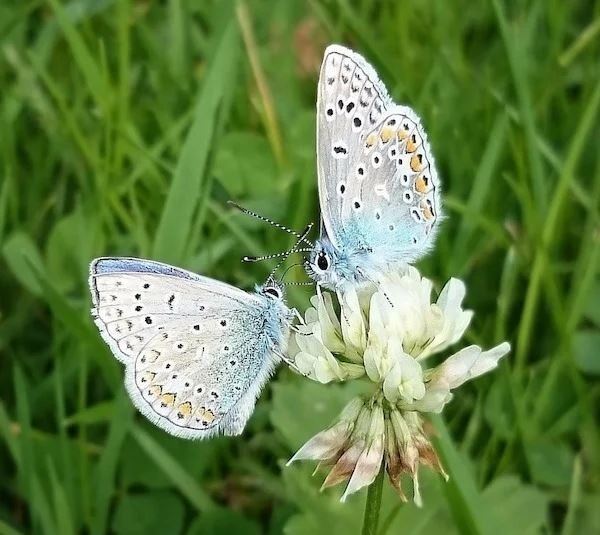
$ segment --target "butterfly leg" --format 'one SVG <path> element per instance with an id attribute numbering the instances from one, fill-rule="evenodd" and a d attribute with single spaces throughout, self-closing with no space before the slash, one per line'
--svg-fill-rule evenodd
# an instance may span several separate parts
<path id="1" fill-rule="evenodd" d="M 296 364 L 282 353 L 279 352 L 275 350 L 272 352 L 277 356 L 284 362 L 288 365 L 288 367 L 294 371 L 295 372 L 305 377 L 308 375 L 300 371 Z"/>

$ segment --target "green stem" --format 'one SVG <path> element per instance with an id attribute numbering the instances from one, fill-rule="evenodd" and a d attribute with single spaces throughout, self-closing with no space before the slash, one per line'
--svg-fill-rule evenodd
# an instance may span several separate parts
<path id="1" fill-rule="evenodd" d="M 383 462 L 381 468 L 374 482 L 369 486 L 368 491 L 363 522 L 362 535 L 376 535 L 378 525 L 380 510 L 383 484 L 384 474 Z"/>

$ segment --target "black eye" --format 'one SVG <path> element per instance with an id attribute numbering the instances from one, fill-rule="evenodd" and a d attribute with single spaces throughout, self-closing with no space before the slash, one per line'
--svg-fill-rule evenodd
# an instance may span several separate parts
<path id="1" fill-rule="evenodd" d="M 326 256 L 324 253 L 320 253 L 318 257 L 317 262 L 317 266 L 323 271 L 328 269 L 329 264 Z"/>
<path id="2" fill-rule="evenodd" d="M 273 288 L 266 288 L 265 291 L 265 293 L 267 293 L 275 297 L 279 298 L 280 296 L 280 295 L 277 289 Z"/>

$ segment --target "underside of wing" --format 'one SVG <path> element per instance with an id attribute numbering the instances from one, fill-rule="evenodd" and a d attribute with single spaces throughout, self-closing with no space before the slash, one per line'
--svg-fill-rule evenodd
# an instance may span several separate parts
<path id="1" fill-rule="evenodd" d="M 345 228 L 358 235 L 366 248 L 387 257 L 389 261 L 414 261 L 426 251 L 432 242 L 441 210 L 439 196 L 440 191 L 438 178 L 430 148 L 418 118 L 409 107 L 395 106 L 364 138 L 358 150 L 352 155 L 353 166 L 362 171 L 345 182 L 344 194 L 340 193 L 341 201 L 342 220 L 346 223 Z"/>
<path id="2" fill-rule="evenodd" d="M 358 173 L 358 169 L 352 167 L 352 156 L 359 148 L 361 142 L 367 132 L 375 127 L 391 102 L 385 88 L 370 65 L 359 55 L 346 48 L 336 45 L 326 48 L 319 79 L 317 102 L 317 157 L 319 196 L 323 220 L 329 237 L 335 245 L 339 245 L 339 233 L 343 225 L 340 199 L 339 194 L 342 180 L 346 181 Z"/>
<path id="3" fill-rule="evenodd" d="M 276 362 L 266 337 L 257 325 L 248 327 L 248 316 L 230 313 L 227 320 L 217 320 L 217 325 L 212 325 L 210 320 L 205 323 L 205 332 L 197 332 L 189 320 L 160 334 L 150 341 L 131 366 L 126 367 L 126 386 L 137 408 L 150 420 L 160 427 L 177 436 L 188 438 L 205 438 L 219 433 L 233 435 L 241 433 L 254 407 L 255 401 L 262 387 L 272 372 Z"/>
<path id="4" fill-rule="evenodd" d="M 227 284 L 161 263 L 142 259 L 109 257 L 96 259 L 91 263 L 89 282 L 93 305 L 92 314 L 103 338 L 119 360 L 126 363 L 139 352 L 142 345 L 161 328 L 183 316 L 204 312 L 208 301 L 217 312 L 218 308 L 235 306 L 246 307 L 257 297 Z"/>
<path id="5" fill-rule="evenodd" d="M 275 361 L 264 329 L 266 298 L 243 291 L 223 283 L 163 264 L 135 259 L 108 258 L 95 260 L 91 265 L 90 284 L 94 306 L 92 313 L 103 337 L 117 358 L 126 364 L 126 383 L 129 393 L 137 408 L 156 425 L 177 436 L 188 438 L 204 438 L 218 433 L 239 434 L 251 412 L 257 395 L 274 367 Z"/>
<path id="6" fill-rule="evenodd" d="M 422 255 L 431 245 L 440 218 L 439 181 L 426 135 L 415 112 L 408 107 L 394 104 L 372 67 L 359 55 L 335 44 L 326 50 L 321 70 L 318 90 L 317 131 L 317 152 L 320 202 L 325 229 L 334 246 L 339 249 L 349 246 L 373 253 L 371 261 L 392 264 L 399 261 L 412 262 Z"/>

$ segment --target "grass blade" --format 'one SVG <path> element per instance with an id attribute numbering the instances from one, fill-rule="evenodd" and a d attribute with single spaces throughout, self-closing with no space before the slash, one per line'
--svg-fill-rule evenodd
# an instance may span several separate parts
<path id="1" fill-rule="evenodd" d="M 57 530 L 62 535 L 74 534 L 75 530 L 73 526 L 72 517 L 68 502 L 66 489 L 63 486 L 56 472 L 54 464 L 48 458 L 48 471 L 50 475 L 50 483 L 54 500 L 54 507 Z"/>
<path id="2" fill-rule="evenodd" d="M 0 535 L 22 535 L 23 532 L 18 531 L 4 522 L 4 521 L 0 520 Z"/>
<path id="3" fill-rule="evenodd" d="M 438 435 L 434 440 L 437 451 L 441 458 L 445 469 L 450 476 L 450 480 L 444 487 L 450 508 L 461 533 L 480 534 L 494 533 L 493 513 L 487 509 L 468 466 L 460 457 L 447 428 L 441 417 L 437 415 L 432 415 L 431 419 Z"/>
<path id="4" fill-rule="evenodd" d="M 584 148 L 589 132 L 595 124 L 595 119 L 600 103 L 600 83 L 598 83 L 587 105 L 582 114 L 578 128 L 573 137 L 559 181 L 555 189 L 542 234 L 541 245 L 536 254 L 527 291 L 519 328 L 515 358 L 515 366 L 518 373 L 523 371 L 533 332 L 533 322 L 543 275 L 543 271 L 547 268 L 547 262 L 550 245 L 560 219 L 561 212 L 566 201 L 570 183 Z"/>
<path id="5" fill-rule="evenodd" d="M 528 58 L 525 52 L 524 46 L 516 46 L 523 41 L 531 42 L 531 36 L 523 35 L 525 30 L 517 34 L 509 26 L 501 0 L 492 0 L 493 5 L 501 32 L 519 104 L 520 114 L 523 121 L 527 146 L 527 152 L 534 195 L 537 209 L 541 213 L 546 205 L 547 190 L 541 156 L 537 148 L 537 128 L 535 123 L 534 110 L 527 78 L 528 68 L 527 62 Z"/>
<path id="6" fill-rule="evenodd" d="M 132 420 L 134 411 L 125 392 L 122 388 L 115 401 L 113 415 L 106 444 L 98 464 L 97 478 L 95 486 L 96 497 L 95 506 L 95 516 L 93 520 L 91 531 L 92 535 L 101 535 L 107 532 L 107 525 L 111 498 L 114 490 L 114 481 L 118 462 L 122 447 Z"/>
<path id="7" fill-rule="evenodd" d="M 200 511 L 207 511 L 216 507 L 208 495 L 188 473 L 178 464 L 176 460 L 144 431 L 137 425 L 132 428 L 131 434 L 145 452 L 153 459 L 155 463 L 172 481 L 174 486 Z"/>
<path id="8" fill-rule="evenodd" d="M 194 212 L 198 204 L 198 198 L 203 185 L 208 157 L 213 143 L 213 136 L 217 124 L 219 107 L 225 96 L 224 88 L 231 88 L 237 68 L 238 38 L 235 25 L 232 21 L 226 28 L 200 94 L 193 123 L 184 142 L 158 228 L 152 253 L 155 258 L 174 263 L 181 263 L 192 225 Z"/>
<path id="9" fill-rule="evenodd" d="M 107 85 L 106 80 L 99 65 L 86 45 L 84 40 L 81 34 L 73 24 L 65 9 L 58 0 L 49 0 L 56 16 L 57 21 L 64 34 L 73 55 L 74 59 L 82 73 L 86 82 L 88 89 L 95 99 L 97 104 L 107 111 L 108 107 L 107 99 L 111 94 L 110 87 Z"/>

